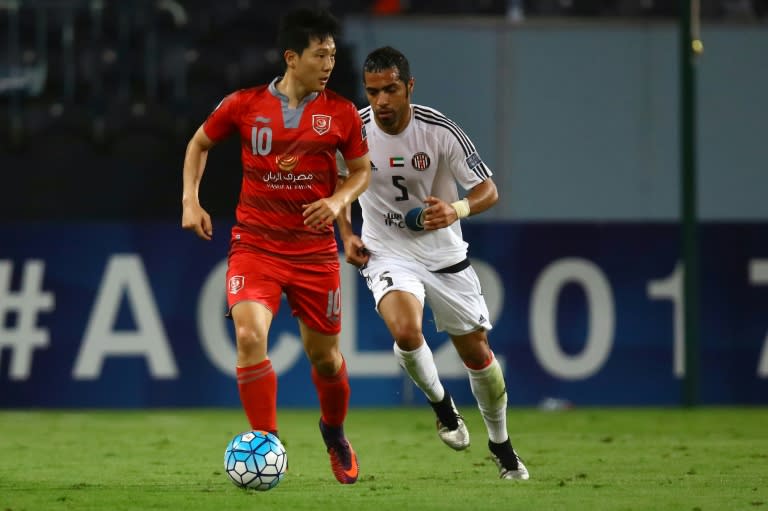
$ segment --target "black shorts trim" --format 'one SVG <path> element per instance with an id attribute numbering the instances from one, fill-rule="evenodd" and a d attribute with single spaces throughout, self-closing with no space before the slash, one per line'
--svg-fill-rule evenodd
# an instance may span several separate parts
<path id="1" fill-rule="evenodd" d="M 468 258 L 466 258 L 460 262 L 450 266 L 437 270 L 431 271 L 434 273 L 457 273 L 464 270 L 470 266 L 470 262 Z"/>

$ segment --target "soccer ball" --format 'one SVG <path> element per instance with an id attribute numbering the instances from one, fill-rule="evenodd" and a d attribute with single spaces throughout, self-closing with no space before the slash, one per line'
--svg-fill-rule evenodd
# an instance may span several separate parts
<path id="1" fill-rule="evenodd" d="M 408 211 L 405 217 L 405 222 L 407 227 L 411 230 L 416 231 L 420 231 L 424 230 L 423 217 L 424 209 L 419 207 L 412 209 Z"/>
<path id="2" fill-rule="evenodd" d="M 236 435 L 229 443 L 225 451 L 224 462 L 225 471 L 230 480 L 238 487 L 265 491 L 276 487 L 286 474 L 287 466 L 287 454 L 283 445 L 275 435 L 264 431 L 249 431 Z"/>

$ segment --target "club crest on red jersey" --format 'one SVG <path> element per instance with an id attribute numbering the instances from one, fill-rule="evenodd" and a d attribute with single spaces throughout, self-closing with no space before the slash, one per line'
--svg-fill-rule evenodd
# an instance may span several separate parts
<path id="1" fill-rule="evenodd" d="M 312 119 L 312 128 L 318 135 L 322 135 L 326 133 L 330 130 L 331 122 L 331 116 L 323 114 L 313 114 Z"/>
<path id="2" fill-rule="evenodd" d="M 228 290 L 230 294 L 237 294 L 244 286 L 244 276 L 240 275 L 236 275 L 231 277 L 230 278 L 228 284 Z"/>

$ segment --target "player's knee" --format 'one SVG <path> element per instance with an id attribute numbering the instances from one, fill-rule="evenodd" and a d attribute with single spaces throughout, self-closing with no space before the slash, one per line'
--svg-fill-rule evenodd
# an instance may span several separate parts
<path id="1" fill-rule="evenodd" d="M 246 356 L 260 350 L 263 350 L 265 346 L 266 340 L 253 329 L 248 327 L 240 327 L 235 330 L 238 352 L 246 355 Z"/>
<path id="2" fill-rule="evenodd" d="M 317 372 L 321 375 L 330 377 L 336 374 L 341 366 L 342 361 L 341 356 L 336 356 L 329 352 L 324 353 L 317 353 L 309 356 L 310 362 Z"/>
<path id="3" fill-rule="evenodd" d="M 414 325 L 402 324 L 397 324 L 392 327 L 390 331 L 399 348 L 407 351 L 417 349 L 422 344 L 423 340 L 421 329 Z"/>

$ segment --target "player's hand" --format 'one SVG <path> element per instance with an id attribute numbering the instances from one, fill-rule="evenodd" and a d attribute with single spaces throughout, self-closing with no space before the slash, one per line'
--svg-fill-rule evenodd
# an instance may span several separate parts
<path id="1" fill-rule="evenodd" d="M 450 204 L 434 196 L 428 196 L 423 201 L 427 207 L 425 207 L 423 217 L 423 225 L 425 230 L 434 230 L 446 227 L 455 222 L 458 218 L 456 211 Z"/>
<path id="2" fill-rule="evenodd" d="M 325 231 L 331 228 L 334 221 L 340 213 L 342 209 L 342 205 L 333 197 L 328 197 L 319 200 L 307 205 L 307 204 L 302 205 L 305 225 L 314 230 L 320 232 Z"/>
<path id="3" fill-rule="evenodd" d="M 205 240 L 211 240 L 213 235 L 213 229 L 210 216 L 198 203 L 183 206 L 182 227 L 184 229 L 193 231 L 197 236 Z"/>
<path id="4" fill-rule="evenodd" d="M 347 262 L 359 268 L 368 262 L 370 255 L 361 239 L 355 235 L 351 235 L 343 240 L 346 262 Z"/>

